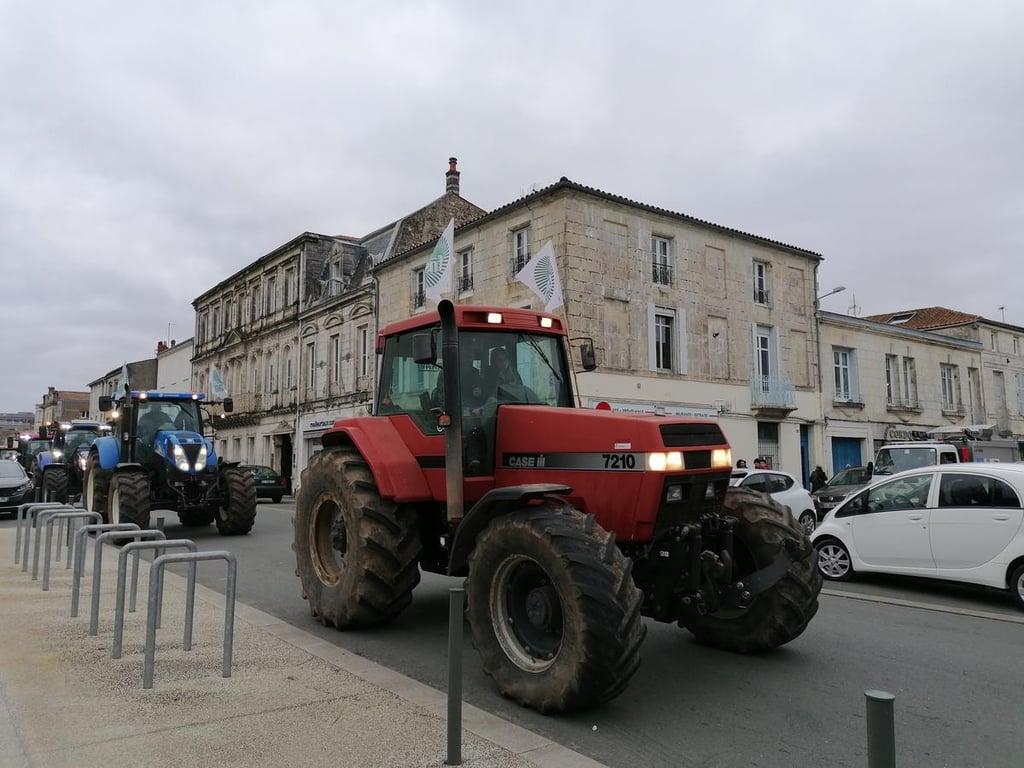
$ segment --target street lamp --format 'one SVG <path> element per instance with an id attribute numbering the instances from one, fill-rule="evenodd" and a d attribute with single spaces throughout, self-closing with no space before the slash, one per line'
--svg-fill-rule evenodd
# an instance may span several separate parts
<path id="1" fill-rule="evenodd" d="M 819 301 L 824 298 L 843 291 L 846 290 L 846 286 L 837 286 L 831 290 L 817 297 L 816 301 Z"/>

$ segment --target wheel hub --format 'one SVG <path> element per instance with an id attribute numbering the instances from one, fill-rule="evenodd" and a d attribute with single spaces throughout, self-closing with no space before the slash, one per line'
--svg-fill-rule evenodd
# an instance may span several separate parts
<path id="1" fill-rule="evenodd" d="M 563 631 L 562 606 L 557 591 L 541 566 L 531 559 L 517 554 L 507 558 L 497 569 L 492 585 L 490 597 L 492 620 L 496 636 L 510 660 L 523 670 L 534 673 L 543 671 L 553 664 L 561 646 Z"/>
<path id="2" fill-rule="evenodd" d="M 528 593 L 525 603 L 525 613 L 532 626 L 539 628 L 547 628 L 550 624 L 553 613 L 552 597 L 550 587 L 545 586 L 533 589 Z"/>

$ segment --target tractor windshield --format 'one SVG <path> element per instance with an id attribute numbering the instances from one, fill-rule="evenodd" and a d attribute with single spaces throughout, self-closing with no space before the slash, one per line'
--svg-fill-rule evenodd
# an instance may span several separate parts
<path id="1" fill-rule="evenodd" d="M 198 402 L 191 400 L 182 401 L 162 400 L 139 400 L 136 406 L 137 412 L 137 435 L 147 444 L 152 442 L 159 431 L 168 430 L 198 432 L 201 422 L 199 416 Z"/>

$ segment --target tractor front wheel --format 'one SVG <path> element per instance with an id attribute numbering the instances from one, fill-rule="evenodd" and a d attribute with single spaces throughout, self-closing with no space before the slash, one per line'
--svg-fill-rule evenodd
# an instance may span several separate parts
<path id="1" fill-rule="evenodd" d="M 107 519 L 111 524 L 128 523 L 135 523 L 142 529 L 148 528 L 150 521 L 150 480 L 143 472 L 116 472 L 110 483 L 110 489 L 107 501 Z"/>
<path id="2" fill-rule="evenodd" d="M 69 478 L 64 466 L 52 466 L 43 471 L 41 494 L 41 501 L 67 503 L 69 495 Z"/>
<path id="3" fill-rule="evenodd" d="M 254 476 L 249 472 L 232 467 L 221 470 L 221 479 L 224 499 L 214 518 L 220 535 L 243 535 L 250 532 L 255 522 L 257 501 Z"/>
<path id="4" fill-rule="evenodd" d="M 323 623 L 340 629 L 379 624 L 395 619 L 411 602 L 413 589 L 420 582 L 419 561 L 421 546 L 415 509 L 381 498 L 367 461 L 354 449 L 328 448 L 316 455 L 304 471 L 293 518 L 293 549 L 296 559 L 296 572 L 313 616 Z"/>
<path id="5" fill-rule="evenodd" d="M 86 510 L 92 512 L 97 512 L 105 516 L 107 512 L 107 499 L 110 482 L 110 474 L 101 469 L 99 458 L 96 453 L 91 453 L 87 459 L 83 482 L 83 504 Z"/>
<path id="6" fill-rule="evenodd" d="M 597 524 L 593 516 L 585 514 L 553 498 L 546 504 L 531 506 L 494 519 L 480 535 L 469 559 L 469 575 L 465 583 L 470 627 L 486 673 L 493 678 L 502 694 L 543 713 L 568 712 L 601 705 L 622 692 L 641 663 L 639 650 L 646 631 L 641 616 L 642 595 L 632 580 L 631 562 L 622 555 L 612 535 Z"/>
<path id="7" fill-rule="evenodd" d="M 816 567 L 816 554 L 806 534 L 793 520 L 787 509 L 766 495 L 742 489 L 730 489 L 726 497 L 726 511 L 737 519 L 734 531 L 734 563 L 733 580 L 743 582 L 743 577 L 768 566 L 783 549 L 787 550 L 791 561 L 782 578 L 766 590 L 754 595 L 749 603 L 742 607 L 723 607 L 712 613 L 689 615 L 678 622 L 704 644 L 730 651 L 744 653 L 764 651 L 783 645 L 800 635 L 817 611 L 822 578 Z"/>

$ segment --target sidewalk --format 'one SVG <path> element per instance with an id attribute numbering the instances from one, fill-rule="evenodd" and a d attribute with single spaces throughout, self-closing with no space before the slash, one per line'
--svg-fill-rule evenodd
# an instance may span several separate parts
<path id="1" fill-rule="evenodd" d="M 192 651 L 183 651 L 185 580 L 167 573 L 162 626 L 157 635 L 154 688 L 142 688 L 148 564 L 141 563 L 137 613 L 126 613 L 122 659 L 111 659 L 117 556 L 113 547 L 104 552 L 98 636 L 88 636 L 91 587 L 92 541 L 88 547 L 78 618 L 70 618 L 71 573 L 62 562 L 52 562 L 49 592 L 42 592 L 42 559 L 39 580 L 31 581 L 31 553 L 28 573 L 14 563 L 15 528 L 0 528 L 0 768 L 70 768 L 146 766 L 231 767 L 275 766 L 396 768 L 444 766 L 447 755 L 447 695 L 240 603 L 236 607 L 231 678 L 221 677 L 225 596 L 197 585 Z M 463 705 L 462 765 L 476 768 L 602 768 L 597 762 L 470 705 Z M 224 568 L 224 562 L 205 562 L 200 569 Z"/>

